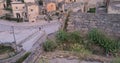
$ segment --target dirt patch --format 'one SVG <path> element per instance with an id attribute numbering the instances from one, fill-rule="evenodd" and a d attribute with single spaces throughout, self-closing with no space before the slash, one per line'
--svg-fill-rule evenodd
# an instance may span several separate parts
<path id="1" fill-rule="evenodd" d="M 66 51 L 60 51 L 56 50 L 55 52 L 44 52 L 41 57 L 42 58 L 44 58 L 50 60 L 58 58 L 66 58 L 68 60 L 74 60 L 75 59 L 89 61 L 94 61 L 103 62 L 107 62 L 107 63 L 111 61 L 112 58 L 108 58 L 96 55 L 89 54 L 91 55 L 87 54 L 78 53 Z"/>
<path id="2" fill-rule="evenodd" d="M 0 55 L 0 59 L 8 58 L 10 56 L 6 53 Z"/>

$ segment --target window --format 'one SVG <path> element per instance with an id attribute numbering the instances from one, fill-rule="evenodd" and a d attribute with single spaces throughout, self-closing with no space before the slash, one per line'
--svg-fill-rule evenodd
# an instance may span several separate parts
<path id="1" fill-rule="evenodd" d="M 53 7 L 53 5 L 50 6 Z"/>
<path id="2" fill-rule="evenodd" d="M 25 8 L 24 6 L 23 9 Z"/>
<path id="3" fill-rule="evenodd" d="M 15 8 L 18 9 L 18 7 Z"/>
<path id="4" fill-rule="evenodd" d="M 76 2 L 76 0 L 73 1 Z"/>
<path id="5" fill-rule="evenodd" d="M 33 11 L 33 9 L 30 10 Z"/>
<path id="6" fill-rule="evenodd" d="M 18 18 L 22 17 L 20 15 L 20 13 L 16 13 L 16 17 Z"/>

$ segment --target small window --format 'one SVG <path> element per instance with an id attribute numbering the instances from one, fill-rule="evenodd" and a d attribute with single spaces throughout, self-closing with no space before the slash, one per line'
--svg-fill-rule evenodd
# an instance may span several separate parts
<path id="1" fill-rule="evenodd" d="M 15 8 L 18 9 L 18 7 Z"/>
<path id="2" fill-rule="evenodd" d="M 50 6 L 53 7 L 53 5 Z"/>
<path id="3" fill-rule="evenodd" d="M 33 9 L 30 10 L 33 11 Z"/>
<path id="4" fill-rule="evenodd" d="M 33 21 L 31 22 L 36 22 L 34 21 Z"/>
<path id="5" fill-rule="evenodd" d="M 76 2 L 76 0 L 73 1 Z"/>

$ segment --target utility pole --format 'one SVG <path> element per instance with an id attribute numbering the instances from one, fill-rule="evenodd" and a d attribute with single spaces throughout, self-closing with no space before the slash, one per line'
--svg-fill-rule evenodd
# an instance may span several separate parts
<path id="1" fill-rule="evenodd" d="M 12 27 L 13 35 L 15 45 L 15 49 L 17 53 L 17 47 L 15 35 L 14 28 L 14 26 L 10 26 Z"/>

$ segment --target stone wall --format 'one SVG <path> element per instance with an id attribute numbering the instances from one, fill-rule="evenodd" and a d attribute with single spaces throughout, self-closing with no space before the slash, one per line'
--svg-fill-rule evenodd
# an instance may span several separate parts
<path id="1" fill-rule="evenodd" d="M 73 25 L 74 23 L 74 28 L 77 30 L 81 31 L 81 32 L 86 34 L 87 32 L 94 28 L 100 29 L 102 31 L 106 33 L 106 34 L 112 36 L 110 37 L 115 37 L 120 38 L 120 15 L 118 14 L 92 14 L 78 13 L 71 13 L 70 18 L 69 16 L 70 22 L 71 20 Z"/>

